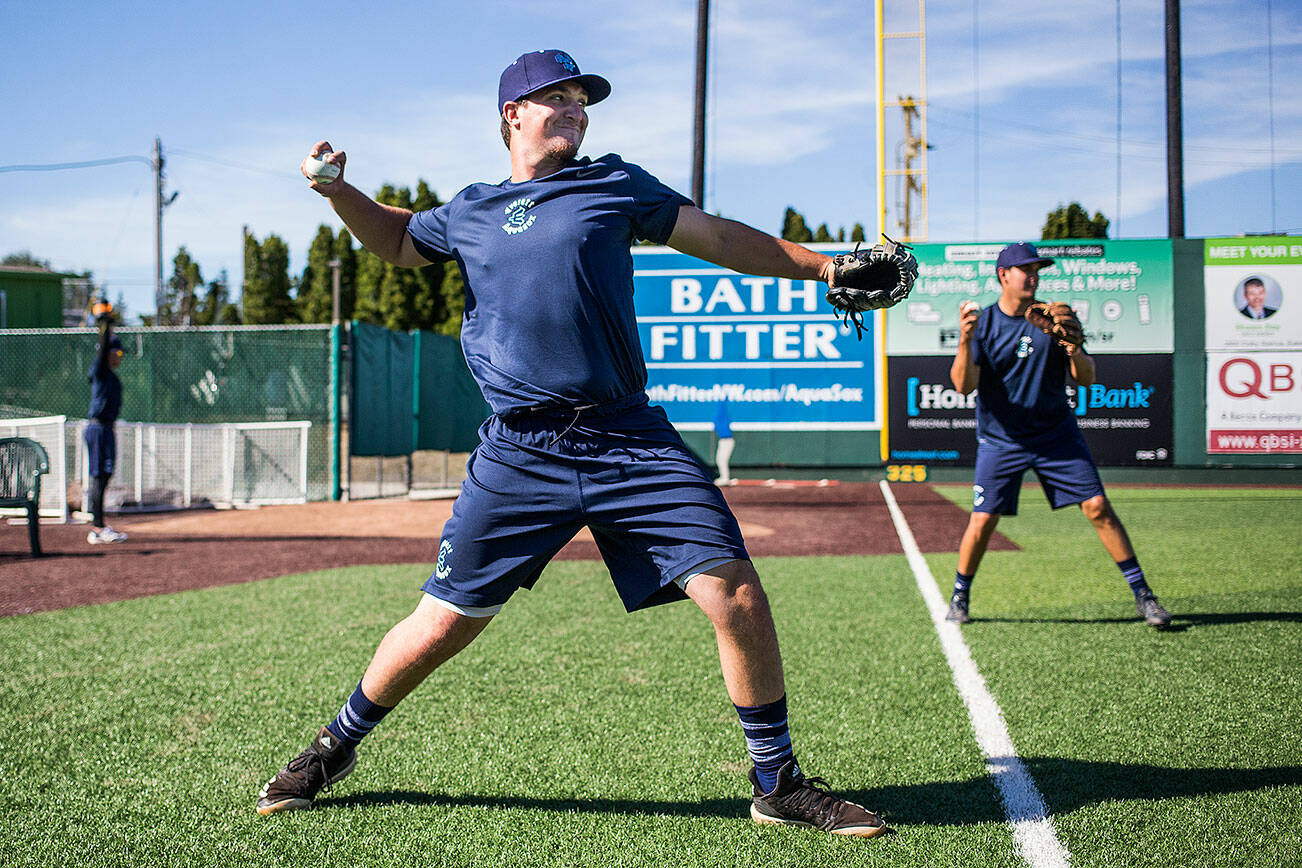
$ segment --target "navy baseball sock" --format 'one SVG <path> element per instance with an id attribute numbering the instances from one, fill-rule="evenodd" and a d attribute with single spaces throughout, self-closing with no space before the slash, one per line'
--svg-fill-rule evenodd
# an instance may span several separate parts
<path id="1" fill-rule="evenodd" d="M 359 682 L 358 686 L 341 709 L 337 717 L 327 727 L 339 740 L 351 747 L 355 747 L 392 709 L 373 702 L 366 697 Z"/>
<path id="2" fill-rule="evenodd" d="M 795 762 L 788 726 L 786 698 L 784 694 L 778 701 L 759 706 L 734 706 L 740 718 L 748 750 L 754 764 L 760 786 L 766 794 L 775 789 L 779 769 L 788 762 Z M 797 764 L 793 770 L 799 775 L 799 768 Z"/>
<path id="3" fill-rule="evenodd" d="M 974 574 L 966 575 L 956 571 L 954 586 L 954 593 L 969 593 L 974 578 Z"/>
<path id="4" fill-rule="evenodd" d="M 1137 557 L 1132 557 L 1124 561 L 1117 562 L 1117 566 L 1130 586 L 1136 598 L 1152 592 L 1146 582 L 1144 573 L 1138 562 Z"/>

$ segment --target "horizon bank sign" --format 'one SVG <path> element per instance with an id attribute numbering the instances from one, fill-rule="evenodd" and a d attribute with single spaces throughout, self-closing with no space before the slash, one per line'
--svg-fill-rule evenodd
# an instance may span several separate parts
<path id="1" fill-rule="evenodd" d="M 826 287 L 819 281 L 743 275 L 664 247 L 634 248 L 634 303 L 648 378 L 650 402 L 663 406 L 675 426 L 683 430 L 710 430 L 721 404 L 725 404 L 732 427 L 739 430 L 881 430 L 882 413 L 879 381 L 884 314 L 881 310 L 865 317 L 863 339 L 857 339 L 853 326 L 846 326 L 824 298 Z M 847 251 L 846 245 L 810 245 L 827 253 Z"/>

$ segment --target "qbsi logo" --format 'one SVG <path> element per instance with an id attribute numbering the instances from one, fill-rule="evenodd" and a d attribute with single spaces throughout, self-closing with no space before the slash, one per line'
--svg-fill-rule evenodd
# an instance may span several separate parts
<path id="1" fill-rule="evenodd" d="M 1255 399 L 1268 401 L 1283 397 L 1299 390 L 1299 380 L 1292 362 L 1283 360 L 1276 354 L 1270 361 L 1258 360 L 1248 356 L 1236 356 L 1225 361 L 1220 365 L 1217 376 L 1221 390 L 1226 396 L 1236 399 Z"/>

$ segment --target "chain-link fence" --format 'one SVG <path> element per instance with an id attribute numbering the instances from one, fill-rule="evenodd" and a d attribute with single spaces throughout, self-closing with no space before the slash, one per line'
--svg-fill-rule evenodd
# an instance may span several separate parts
<path id="1" fill-rule="evenodd" d="M 330 497 L 330 435 L 331 342 L 329 325 L 122 329 L 117 332 L 123 343 L 124 359 L 117 372 L 123 384 L 122 419 L 162 424 L 309 421 L 307 457 L 307 497 L 313 501 Z M 86 417 L 90 394 L 88 373 L 96 352 L 97 332 L 87 329 L 0 331 L 0 418 L 64 415 L 77 420 Z"/>

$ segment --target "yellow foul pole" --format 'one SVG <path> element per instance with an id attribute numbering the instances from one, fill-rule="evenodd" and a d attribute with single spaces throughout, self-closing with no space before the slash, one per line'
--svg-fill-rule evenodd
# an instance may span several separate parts
<path id="1" fill-rule="evenodd" d="M 884 233 L 886 222 L 886 184 L 884 110 L 884 0 L 875 0 L 876 86 L 876 142 L 877 164 L 877 219 L 878 241 Z M 881 461 L 886 462 L 889 457 L 888 426 L 889 422 L 885 341 L 885 312 L 877 311 L 873 315 L 876 319 L 878 337 L 880 381 L 882 386 L 881 401 L 882 428 L 879 439 Z"/>

